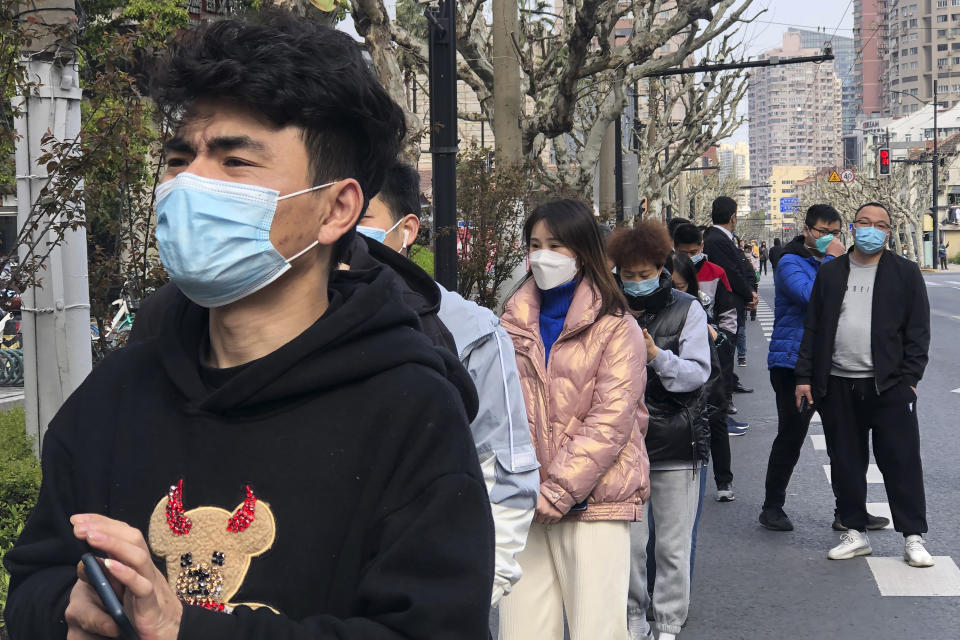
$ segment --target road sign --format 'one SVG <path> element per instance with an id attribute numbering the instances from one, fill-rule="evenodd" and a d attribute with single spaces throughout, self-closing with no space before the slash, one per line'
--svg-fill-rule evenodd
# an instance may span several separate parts
<path id="1" fill-rule="evenodd" d="M 845 169 L 847 170 L 842 171 L 840 175 L 842 182 L 849 184 L 853 182 L 855 178 L 855 175 L 853 171 L 849 169 Z"/>
<path id="2" fill-rule="evenodd" d="M 842 180 L 839 174 L 835 169 L 831 174 L 828 179 L 828 182 L 833 183 L 838 183 L 842 181 Z"/>
<path id="3" fill-rule="evenodd" d="M 798 198 L 794 197 L 780 197 L 780 212 L 783 213 L 793 212 L 797 211 L 799 207 L 799 203 Z"/>

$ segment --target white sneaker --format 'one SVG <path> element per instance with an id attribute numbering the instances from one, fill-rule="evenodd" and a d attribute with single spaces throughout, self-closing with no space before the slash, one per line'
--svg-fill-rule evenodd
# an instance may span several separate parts
<path id="1" fill-rule="evenodd" d="M 841 535 L 841 543 L 830 550 L 827 557 L 832 560 L 841 560 L 850 559 L 859 556 L 872 554 L 872 549 L 867 535 L 856 530 L 851 529 Z"/>
<path id="2" fill-rule="evenodd" d="M 919 535 L 909 535 L 905 541 L 904 559 L 911 567 L 930 567 L 934 565 L 934 561 L 931 555 L 925 550 L 923 538 Z"/>
<path id="3" fill-rule="evenodd" d="M 653 640 L 652 630 L 645 616 L 641 618 L 628 618 L 628 636 L 630 640 Z"/>

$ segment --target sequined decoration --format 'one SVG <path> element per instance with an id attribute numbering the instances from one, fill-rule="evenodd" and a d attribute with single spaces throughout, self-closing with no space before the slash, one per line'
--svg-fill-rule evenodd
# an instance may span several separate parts
<path id="1" fill-rule="evenodd" d="M 242 505 L 230 519 L 227 526 L 227 531 L 238 533 L 246 530 L 255 518 L 255 504 L 257 499 L 248 485 L 246 488 L 246 497 Z"/>
<path id="2" fill-rule="evenodd" d="M 225 611 L 225 605 L 220 600 L 222 596 L 223 582 L 223 575 L 221 570 L 213 568 L 205 563 L 200 563 L 199 565 L 181 572 L 178 577 L 176 585 L 176 592 L 179 598 L 185 603 L 205 608 L 210 610 Z"/>
<path id="3" fill-rule="evenodd" d="M 170 487 L 168 493 L 168 500 L 166 508 L 166 519 L 169 527 L 175 535 L 185 535 L 189 533 L 192 526 L 191 520 L 185 515 L 182 498 L 182 487 L 183 481 L 181 478 L 177 484 Z"/>

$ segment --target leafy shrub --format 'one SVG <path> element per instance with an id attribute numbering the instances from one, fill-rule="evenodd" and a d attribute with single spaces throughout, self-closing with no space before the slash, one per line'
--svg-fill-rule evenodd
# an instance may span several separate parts
<path id="1" fill-rule="evenodd" d="M 34 456 L 26 437 L 24 411 L 20 407 L 0 414 L 0 560 L 14 544 L 24 525 L 27 517 L 36 503 L 41 479 L 40 465 Z M 0 563 L 0 611 L 6 606 L 7 591 L 9 586 L 9 576 Z M 0 618 L 0 639 L 5 637 L 3 622 Z"/>

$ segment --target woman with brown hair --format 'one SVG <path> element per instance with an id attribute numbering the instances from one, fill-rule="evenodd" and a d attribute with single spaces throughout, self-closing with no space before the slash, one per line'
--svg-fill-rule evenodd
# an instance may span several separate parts
<path id="1" fill-rule="evenodd" d="M 645 441 L 649 456 L 651 496 L 643 511 L 649 510 L 657 534 L 653 551 L 656 573 L 652 602 L 660 640 L 673 640 L 686 620 L 689 606 L 692 536 L 701 494 L 699 476 L 708 457 L 710 432 L 706 417 L 704 386 L 711 374 L 711 355 L 706 312 L 697 298 L 673 288 L 670 273 L 664 269 L 673 247 L 665 227 L 657 221 L 643 221 L 633 229 L 622 229 L 608 239 L 607 252 L 616 266 L 626 299 L 645 335 L 648 373 L 645 399 L 650 417 Z M 650 602 L 647 575 L 647 548 L 650 532 L 646 523 L 632 527 L 632 562 L 627 616 L 631 640 L 653 640 L 645 615 Z M 686 278 L 693 276 L 692 264 Z"/>
<path id="2" fill-rule="evenodd" d="M 589 207 L 578 201 L 566 199 L 541 204 L 525 223 L 524 236 L 529 252 L 530 274 L 508 301 L 501 322 L 514 342 L 534 448 L 539 462 L 541 483 L 536 514 L 523 551 L 517 557 L 524 576 L 500 605 L 500 640 L 562 640 L 564 611 L 572 640 L 625 640 L 630 557 L 630 522 L 638 521 L 648 493 L 648 466 L 644 440 L 648 415 L 642 399 L 646 380 L 646 358 L 643 334 L 633 317 L 627 313 L 625 301 L 606 262 L 600 230 Z"/>

